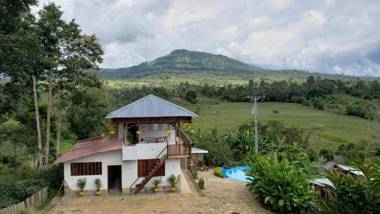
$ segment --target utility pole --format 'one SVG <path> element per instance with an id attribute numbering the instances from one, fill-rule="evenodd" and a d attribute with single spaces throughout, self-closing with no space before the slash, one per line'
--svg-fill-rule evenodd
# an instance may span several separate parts
<path id="1" fill-rule="evenodd" d="M 259 96 L 255 96 L 253 97 L 249 97 L 253 102 L 252 110 L 251 112 L 254 116 L 254 122 L 255 138 L 255 154 L 258 155 L 258 139 L 259 141 L 258 135 L 257 118 L 258 109 L 257 106 L 257 101 L 261 99 L 262 98 L 264 97 Z"/>

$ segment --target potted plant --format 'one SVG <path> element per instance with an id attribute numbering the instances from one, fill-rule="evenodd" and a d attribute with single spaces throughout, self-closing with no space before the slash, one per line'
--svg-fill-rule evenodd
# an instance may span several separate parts
<path id="1" fill-rule="evenodd" d="M 204 179 L 202 178 L 200 178 L 198 182 L 198 185 L 200 189 L 205 189 L 204 183 Z"/>
<path id="2" fill-rule="evenodd" d="M 204 172 L 204 168 L 205 164 L 203 160 L 201 160 L 198 162 L 198 166 L 202 172 L 203 170 Z"/>
<path id="3" fill-rule="evenodd" d="M 153 190 L 154 192 L 158 192 L 159 190 L 159 185 L 161 182 L 161 180 L 159 179 L 157 179 L 153 181 L 153 186 L 154 184 Z"/>
<path id="4" fill-rule="evenodd" d="M 170 183 L 171 187 L 171 192 L 176 192 L 176 186 L 175 188 L 176 182 L 176 176 L 172 175 L 169 177 L 168 178 L 168 182 Z"/>
<path id="5" fill-rule="evenodd" d="M 85 195 L 84 190 L 84 189 L 86 185 L 86 179 L 84 178 L 80 178 L 82 179 L 78 179 L 77 183 L 77 187 L 78 186 L 80 190 L 79 194 L 80 196 L 84 196 Z"/>
<path id="6" fill-rule="evenodd" d="M 96 180 L 95 178 L 96 191 L 95 193 L 97 197 L 98 196 L 101 194 L 100 189 L 102 185 L 101 181 L 98 177 Z"/>

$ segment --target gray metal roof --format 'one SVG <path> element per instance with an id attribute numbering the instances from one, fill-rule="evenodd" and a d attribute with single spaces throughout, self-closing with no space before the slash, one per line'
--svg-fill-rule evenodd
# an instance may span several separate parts
<path id="1" fill-rule="evenodd" d="M 109 119 L 116 118 L 133 118 L 156 117 L 197 117 L 196 114 L 184 108 L 163 99 L 154 95 L 148 95 L 123 107 L 111 112 L 105 117 Z"/>

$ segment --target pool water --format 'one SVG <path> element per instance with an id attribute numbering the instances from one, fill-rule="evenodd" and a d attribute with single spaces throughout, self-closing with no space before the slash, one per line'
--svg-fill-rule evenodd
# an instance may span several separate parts
<path id="1" fill-rule="evenodd" d="M 240 167 L 235 167 L 228 169 L 224 170 L 223 173 L 224 173 L 226 178 L 229 178 L 245 182 L 249 182 L 248 178 L 250 177 L 246 175 L 246 172 L 250 170 L 252 168 L 249 166 L 238 166 Z"/>

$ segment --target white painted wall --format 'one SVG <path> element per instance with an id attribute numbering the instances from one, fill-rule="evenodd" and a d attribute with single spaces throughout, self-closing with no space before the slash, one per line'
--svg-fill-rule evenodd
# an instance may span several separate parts
<path id="1" fill-rule="evenodd" d="M 156 158 L 159 153 L 166 147 L 166 143 L 146 143 L 140 139 L 150 137 L 154 138 L 159 137 L 163 137 L 168 136 L 169 138 L 169 145 L 175 144 L 175 132 L 174 127 L 168 124 L 139 124 L 139 128 L 141 131 L 139 138 L 140 140 L 138 144 L 130 145 L 123 145 L 123 160 L 129 160 L 148 159 L 152 159 Z M 164 129 L 169 128 L 171 129 L 169 136 L 168 135 Z M 164 154 L 166 154 L 165 150 L 160 157 Z"/>
<path id="2" fill-rule="evenodd" d="M 128 146 L 124 145 L 123 148 L 123 160 L 129 160 L 148 159 L 152 159 L 156 158 L 162 151 L 162 153 L 159 157 L 167 153 L 166 148 L 165 150 L 166 144 L 166 143 L 139 143 L 140 144 L 130 145 Z"/>
<path id="3" fill-rule="evenodd" d="M 87 179 L 85 190 L 96 190 L 95 179 L 99 178 L 102 183 L 101 190 L 106 190 L 108 187 L 108 165 L 122 165 L 122 188 L 129 188 L 133 182 L 137 179 L 138 175 L 138 161 L 134 160 L 122 161 L 122 156 L 121 151 L 113 151 L 111 152 L 102 153 L 86 157 L 73 161 L 64 163 L 64 178 L 68 185 L 71 190 L 79 190 L 77 183 L 78 179 L 83 178 Z M 102 162 L 102 175 L 80 176 L 71 176 L 70 164 L 74 162 Z M 166 179 L 172 175 L 173 173 L 176 177 L 181 174 L 180 159 L 165 159 L 165 176 L 154 177 L 150 180 L 146 186 L 153 186 L 153 180 L 161 178 L 162 182 L 161 185 L 169 185 Z M 139 184 L 143 180 L 142 176 L 135 184 Z"/>
<path id="4" fill-rule="evenodd" d="M 145 185 L 148 186 L 153 186 L 153 181 L 156 179 L 161 179 L 162 182 L 161 185 L 169 185 L 169 182 L 167 182 L 168 177 L 172 176 L 170 175 L 175 175 L 176 177 L 181 174 L 181 172 L 180 159 L 166 159 L 165 162 L 165 176 L 160 176 L 154 177 Z M 127 164 L 123 165 L 122 172 L 123 181 L 122 184 L 122 188 L 130 188 L 133 182 L 137 179 L 138 175 L 138 161 L 134 160 L 132 161 L 123 161 Z M 145 177 L 140 177 L 134 185 L 141 183 L 144 178 Z"/>
<path id="5" fill-rule="evenodd" d="M 101 189 L 103 190 L 108 188 L 108 165 L 122 165 L 122 154 L 120 150 L 116 151 L 101 153 L 86 157 L 76 160 L 69 162 L 64 163 L 64 178 L 68 185 L 70 189 L 75 190 L 79 190 L 77 183 L 78 179 L 82 178 L 86 178 L 86 185 L 85 190 L 96 190 L 95 179 L 99 178 L 102 183 Z M 80 162 L 102 162 L 102 175 L 98 175 L 76 176 L 71 176 L 71 172 L 70 163 L 78 163 Z M 121 180 L 124 180 L 123 176 Z"/>

